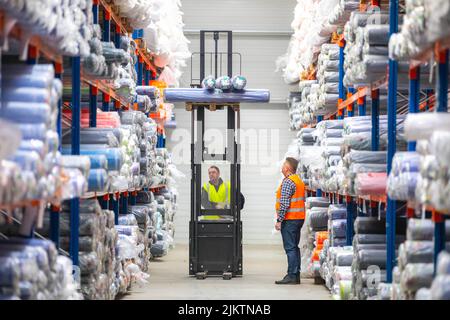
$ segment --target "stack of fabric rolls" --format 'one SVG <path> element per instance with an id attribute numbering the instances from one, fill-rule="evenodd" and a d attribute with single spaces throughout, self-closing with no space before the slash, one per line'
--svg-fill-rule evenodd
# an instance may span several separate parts
<path id="1" fill-rule="evenodd" d="M 409 200 L 414 201 L 415 199 L 415 193 L 420 167 L 420 155 L 415 152 L 397 152 L 394 156 L 392 162 L 392 168 L 387 181 L 387 193 L 391 199 L 407 201 Z"/>
<path id="2" fill-rule="evenodd" d="M 399 246 L 399 250 L 398 267 L 393 271 L 398 275 L 392 286 L 390 299 L 397 300 L 410 300 L 414 299 L 418 290 L 430 287 L 433 279 L 434 267 L 433 261 L 434 249 L 433 237 L 434 231 L 434 225 L 431 220 L 409 219 L 407 229 L 407 240 Z M 447 231 L 450 231 L 450 223 L 447 223 Z M 450 235 L 446 238 L 450 239 Z"/>
<path id="3" fill-rule="evenodd" d="M 16 300 L 20 299 L 25 300 L 79 300 L 83 298 L 79 292 L 72 273 L 72 263 L 70 259 L 66 257 L 58 255 L 57 249 L 51 241 L 47 240 L 24 238 L 12 237 L 6 240 L 4 239 L 0 240 L 0 300 Z"/>
<path id="4" fill-rule="evenodd" d="M 381 282 L 385 282 L 386 255 L 386 221 L 384 217 L 358 216 L 355 221 L 354 226 L 355 234 L 353 240 L 353 252 L 352 271 L 353 279 L 351 291 L 351 296 L 359 300 L 364 300 L 377 297 L 378 289 L 377 285 Z M 406 219 L 403 217 L 397 217 L 396 222 L 396 242 L 397 246 L 406 239 L 402 234 L 406 234 Z M 369 276 L 375 277 L 379 277 L 378 282 L 370 283 L 366 281 L 372 277 Z"/>
<path id="5" fill-rule="evenodd" d="M 317 247 L 318 241 L 316 243 L 316 233 L 320 232 L 327 231 L 328 217 L 327 213 L 329 204 L 329 199 L 318 197 L 308 197 L 305 201 L 306 214 L 305 215 L 305 221 L 302 227 L 300 240 L 301 262 L 301 271 L 302 277 L 313 277 L 315 278 L 320 277 L 320 253 L 323 248 L 323 240 L 321 246 Z M 325 235 L 319 236 L 323 239 Z M 328 238 L 328 234 L 327 236 L 324 238 Z"/>
<path id="6" fill-rule="evenodd" d="M 61 80 L 55 79 L 54 66 L 46 64 L 33 66 L 29 65 L 8 64 L 3 66 L 2 87 L 2 107 L 0 111 L 0 119 L 6 121 L 5 124 L 9 124 L 5 129 L 9 129 L 15 136 L 11 141 L 11 147 L 5 148 L 6 154 L 2 155 L 0 166 L 2 177 L 0 196 L 0 204 L 12 204 L 20 201 L 46 199 L 54 199 L 61 188 L 60 155 L 58 151 L 59 143 L 58 135 L 56 131 L 57 108 L 62 92 Z"/>
<path id="7" fill-rule="evenodd" d="M 321 50 L 318 59 L 317 74 L 316 76 L 320 86 L 318 93 L 318 97 L 317 104 L 313 105 L 313 115 L 325 115 L 335 111 L 338 103 L 339 93 L 338 87 L 339 79 L 339 46 L 335 44 L 330 44 L 326 43 L 321 46 Z"/>
<path id="8" fill-rule="evenodd" d="M 446 213 L 450 213 L 450 201 L 448 196 L 448 192 L 450 185 L 447 170 L 449 163 L 449 155 L 450 129 L 449 122 L 450 118 L 448 113 L 422 113 L 420 114 L 408 114 L 405 123 L 405 134 L 408 140 L 413 141 L 417 141 L 417 151 L 420 155 L 420 173 L 418 176 L 415 194 L 415 200 L 420 204 L 433 206 L 437 210 Z"/>

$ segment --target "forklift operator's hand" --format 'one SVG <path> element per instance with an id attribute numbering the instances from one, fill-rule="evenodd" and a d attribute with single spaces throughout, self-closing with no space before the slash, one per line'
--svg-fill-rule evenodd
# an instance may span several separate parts
<path id="1" fill-rule="evenodd" d="M 278 231 L 282 230 L 281 229 L 281 222 L 277 222 L 275 225 L 275 229 Z"/>

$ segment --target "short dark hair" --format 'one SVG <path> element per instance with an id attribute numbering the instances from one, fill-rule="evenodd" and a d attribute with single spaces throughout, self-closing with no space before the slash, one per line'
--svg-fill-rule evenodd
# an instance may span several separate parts
<path id="1" fill-rule="evenodd" d="M 285 160 L 289 165 L 293 171 L 294 172 L 298 171 L 297 170 L 298 164 L 298 160 L 295 160 L 297 159 L 291 157 L 287 157 Z"/>
<path id="2" fill-rule="evenodd" d="M 220 173 L 220 169 L 216 166 L 215 165 L 211 165 L 209 169 L 213 168 L 213 169 L 217 170 L 218 173 Z"/>

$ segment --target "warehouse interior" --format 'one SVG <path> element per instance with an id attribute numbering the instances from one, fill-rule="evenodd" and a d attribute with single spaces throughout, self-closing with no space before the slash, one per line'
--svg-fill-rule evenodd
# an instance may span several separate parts
<path id="1" fill-rule="evenodd" d="M 450 4 L 445 0 L 55 0 L 0 0 L 0 137 L 5 141 L 0 144 L 0 300 L 450 300 L 450 170 L 450 117 L 448 113 L 450 26 Z"/>

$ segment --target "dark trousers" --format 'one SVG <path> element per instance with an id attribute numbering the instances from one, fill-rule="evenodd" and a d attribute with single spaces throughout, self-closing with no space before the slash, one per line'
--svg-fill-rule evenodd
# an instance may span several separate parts
<path id="1" fill-rule="evenodd" d="M 300 271 L 300 251 L 299 247 L 300 235 L 301 230 L 304 220 L 283 220 L 281 224 L 281 233 L 283 242 L 283 246 L 287 256 L 288 264 L 288 268 L 287 273 L 293 277 L 299 275 Z"/>

